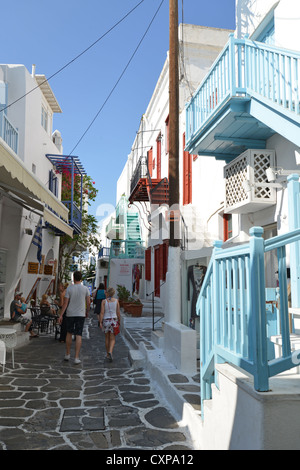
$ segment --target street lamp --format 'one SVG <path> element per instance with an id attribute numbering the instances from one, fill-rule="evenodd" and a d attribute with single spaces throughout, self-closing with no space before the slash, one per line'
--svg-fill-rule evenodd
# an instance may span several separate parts
<path id="1" fill-rule="evenodd" d="M 275 182 L 278 177 L 287 176 L 291 175 L 292 174 L 296 174 L 300 175 L 300 171 L 298 170 L 285 170 L 282 168 L 275 168 L 269 167 L 266 171 L 267 180 L 270 182 Z"/>
<path id="2" fill-rule="evenodd" d="M 268 167 L 265 172 L 268 182 L 260 182 L 252 183 L 249 179 L 245 179 L 242 183 L 243 188 L 246 193 L 251 191 L 252 188 L 260 188 L 265 187 L 282 189 L 286 179 L 286 177 L 292 174 L 296 174 L 300 176 L 300 170 L 285 170 L 282 168 Z M 281 182 L 274 182 L 280 177 Z"/>
<path id="3" fill-rule="evenodd" d="M 252 183 L 247 179 L 242 182 L 242 184 L 243 188 L 246 193 L 251 191 L 252 188 L 276 188 L 280 189 L 283 187 L 283 183 L 271 183 L 273 182 L 268 183 L 262 182 Z"/>

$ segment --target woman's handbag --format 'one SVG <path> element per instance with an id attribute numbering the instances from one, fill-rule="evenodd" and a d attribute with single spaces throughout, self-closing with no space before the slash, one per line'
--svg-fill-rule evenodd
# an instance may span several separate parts
<path id="1" fill-rule="evenodd" d="M 119 324 L 118 323 L 115 327 L 114 325 L 113 332 L 115 336 L 119 334 L 120 332 Z"/>

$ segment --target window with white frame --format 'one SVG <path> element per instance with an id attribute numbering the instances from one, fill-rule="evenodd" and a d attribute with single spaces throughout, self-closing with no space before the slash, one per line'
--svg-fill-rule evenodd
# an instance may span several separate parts
<path id="1" fill-rule="evenodd" d="M 42 126 L 45 130 L 47 133 L 48 129 L 48 114 L 46 108 L 43 106 L 42 105 L 41 112 L 41 122 Z"/>

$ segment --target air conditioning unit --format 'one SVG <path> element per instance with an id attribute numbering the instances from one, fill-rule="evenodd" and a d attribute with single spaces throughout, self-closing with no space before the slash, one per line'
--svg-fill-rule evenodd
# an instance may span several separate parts
<path id="1" fill-rule="evenodd" d="M 249 213 L 264 209 L 272 205 L 276 204 L 276 188 L 269 186 L 266 174 L 267 168 L 275 166 L 275 150 L 264 150 L 248 149 L 224 167 L 225 189 L 225 200 L 224 213 Z"/>

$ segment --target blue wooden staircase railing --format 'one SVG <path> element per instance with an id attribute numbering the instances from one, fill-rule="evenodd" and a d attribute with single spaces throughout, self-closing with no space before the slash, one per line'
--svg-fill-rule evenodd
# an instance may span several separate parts
<path id="1" fill-rule="evenodd" d="M 291 350 L 289 325 L 286 257 L 286 246 L 300 240 L 300 229 L 292 231 L 265 241 L 262 237 L 264 230 L 260 227 L 253 227 L 250 231 L 250 243 L 227 249 L 221 249 L 222 242 L 216 242 L 213 254 L 197 302 L 197 312 L 200 317 L 200 363 L 201 385 L 201 401 L 211 399 L 211 384 L 216 381 L 216 364 L 226 362 L 239 367 L 251 374 L 254 378 L 254 388 L 258 391 L 264 392 L 269 390 L 269 378 L 291 368 L 295 367 Z M 282 342 L 282 356 L 275 359 L 268 357 L 268 339 L 266 314 L 265 253 L 272 250 L 276 251 L 278 260 L 280 319 Z"/>
<path id="2" fill-rule="evenodd" d="M 108 275 L 107 279 L 109 284 L 110 271 L 111 269 L 111 259 L 144 259 L 145 254 L 145 244 L 141 237 L 141 231 L 139 217 L 138 213 L 128 208 L 128 199 L 122 195 L 116 207 L 116 221 L 118 225 L 122 225 L 124 228 L 124 239 L 115 239 L 111 241 L 109 256 Z"/>

